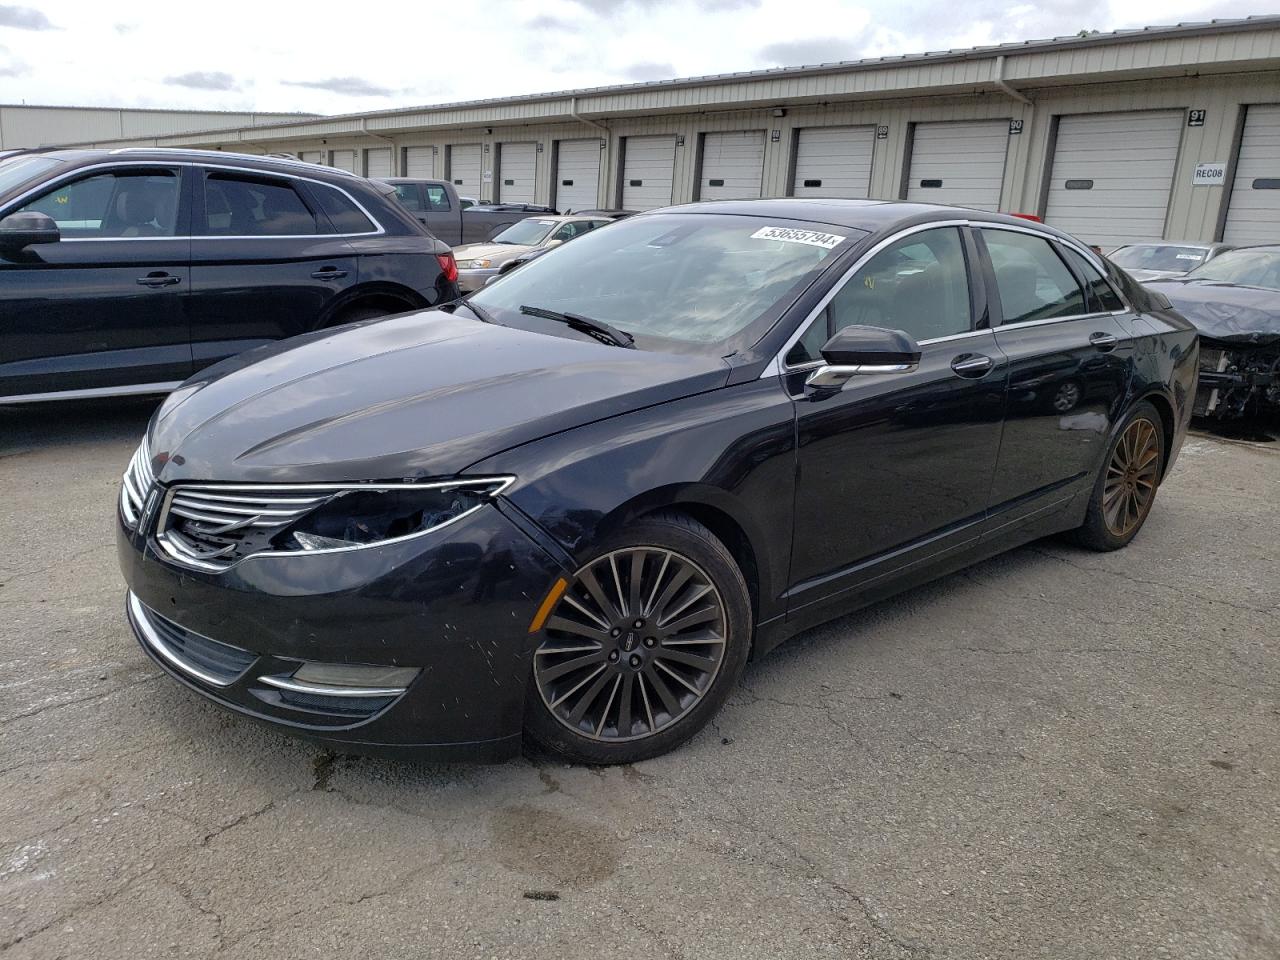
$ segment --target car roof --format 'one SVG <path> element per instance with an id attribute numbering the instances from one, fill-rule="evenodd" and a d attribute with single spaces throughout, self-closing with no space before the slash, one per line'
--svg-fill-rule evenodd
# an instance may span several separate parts
<path id="1" fill-rule="evenodd" d="M 704 201 L 668 207 L 650 213 L 681 213 L 767 216 L 853 228 L 876 234 L 916 224 L 940 220 L 960 219 L 1035 228 L 1048 234 L 1078 243 L 1083 242 L 1044 223 L 1010 215 L 955 206 L 890 200 L 815 198 L 781 198 L 744 200 Z"/>
<path id="2" fill-rule="evenodd" d="M 292 157 L 233 153 L 224 151 L 177 148 L 126 147 L 109 150 L 96 149 L 48 150 L 32 151 L 67 162 L 72 167 L 115 160 L 167 162 L 183 161 L 260 170 L 267 172 L 285 172 L 321 180 L 329 180 L 339 183 L 361 182 L 365 179 L 348 171 L 296 159 Z"/>

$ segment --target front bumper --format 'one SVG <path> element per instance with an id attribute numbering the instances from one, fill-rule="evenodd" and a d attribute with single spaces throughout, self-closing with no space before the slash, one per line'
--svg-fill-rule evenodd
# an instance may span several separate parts
<path id="1" fill-rule="evenodd" d="M 482 288 L 490 278 L 499 275 L 501 267 L 492 267 L 488 268 L 478 268 L 458 269 L 458 287 L 463 293 L 476 291 Z"/>
<path id="2" fill-rule="evenodd" d="M 129 591 L 126 605 L 130 624 L 144 651 L 173 678 L 226 708 L 349 752 L 410 755 L 432 759 L 500 759 L 518 752 L 533 643 L 527 628 L 561 567 L 496 506 L 490 506 L 441 531 L 390 545 L 312 556 L 252 556 L 217 574 L 179 567 L 159 552 L 151 538 L 131 531 L 118 519 L 118 554 Z M 303 662 L 421 668 L 403 693 L 382 691 L 380 696 L 331 697 L 280 687 Z"/>

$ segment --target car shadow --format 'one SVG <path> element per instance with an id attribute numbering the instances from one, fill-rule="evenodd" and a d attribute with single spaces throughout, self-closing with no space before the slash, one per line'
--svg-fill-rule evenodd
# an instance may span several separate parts
<path id="1" fill-rule="evenodd" d="M 122 441 L 138 442 L 161 398 L 156 397 L 139 397 L 104 400 L 64 401 L 6 406 L 0 406 L 0 458 L 54 446 L 62 447 Z"/>

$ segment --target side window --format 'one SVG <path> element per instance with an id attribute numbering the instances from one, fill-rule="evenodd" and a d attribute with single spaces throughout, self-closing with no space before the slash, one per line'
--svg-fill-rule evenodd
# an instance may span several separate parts
<path id="1" fill-rule="evenodd" d="M 432 212 L 450 211 L 451 205 L 447 193 L 443 186 L 437 185 L 426 185 L 425 191 L 429 208 Z"/>
<path id="2" fill-rule="evenodd" d="M 790 366 L 820 359 L 819 349 L 842 327 L 858 324 L 904 331 L 918 341 L 953 335 L 971 330 L 971 301 L 963 242 L 958 228 L 944 227 L 912 234 L 884 248 L 858 270 L 788 353 L 786 361 Z"/>
<path id="3" fill-rule="evenodd" d="M 1068 261 L 1072 263 L 1080 275 L 1084 277 L 1090 298 L 1090 311 L 1098 311 L 1111 312 L 1123 310 L 1124 304 L 1111 286 L 1096 267 L 1078 252 L 1069 247 L 1059 247 L 1064 251 Z"/>
<path id="4" fill-rule="evenodd" d="M 566 223 L 559 228 L 550 238 L 552 240 L 567 241 L 578 235 L 581 232 L 587 232 L 581 223 Z"/>
<path id="5" fill-rule="evenodd" d="M 395 189 L 397 199 L 409 210 L 415 212 L 424 212 L 425 208 L 423 203 L 418 184 L 412 183 L 397 183 Z"/>
<path id="6" fill-rule="evenodd" d="M 1028 234 L 1005 230 L 983 229 L 982 233 L 991 258 L 1004 324 L 1088 314 L 1083 292 L 1072 274 L 1047 240 Z"/>
<path id="7" fill-rule="evenodd" d="M 317 201 L 331 222 L 335 232 L 342 234 L 372 233 L 377 229 L 373 223 L 348 196 L 341 191 L 321 183 L 313 183 L 311 188 Z"/>
<path id="8" fill-rule="evenodd" d="M 63 236 L 69 238 L 120 238 L 171 237 L 175 235 L 179 194 L 177 174 L 170 170 L 122 170 L 116 172 L 100 174 L 59 186 L 22 207 L 22 211 L 45 213 L 57 223 Z"/>
<path id="9" fill-rule="evenodd" d="M 268 236 L 313 235 L 318 232 L 315 218 L 288 181 L 209 172 L 205 182 L 205 227 L 202 233 L 211 236 Z"/>

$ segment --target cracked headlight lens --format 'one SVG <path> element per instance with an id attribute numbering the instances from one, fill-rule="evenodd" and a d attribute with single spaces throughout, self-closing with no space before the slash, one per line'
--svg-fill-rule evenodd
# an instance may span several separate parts
<path id="1" fill-rule="evenodd" d="M 341 493 L 300 519 L 275 539 L 279 548 L 306 552 L 367 546 L 422 534 L 438 529 L 478 509 L 509 484 L 512 478 L 498 477 L 416 485 L 408 484 L 384 487 L 356 488 Z"/>

